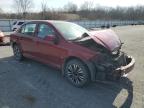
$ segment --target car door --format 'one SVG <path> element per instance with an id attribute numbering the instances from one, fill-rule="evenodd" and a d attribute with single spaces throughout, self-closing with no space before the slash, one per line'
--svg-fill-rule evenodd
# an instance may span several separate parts
<path id="1" fill-rule="evenodd" d="M 42 24 L 44 23 L 40 24 L 39 25 L 37 35 L 37 54 L 38 54 L 37 56 L 44 62 L 57 67 L 60 67 L 64 54 L 65 56 L 66 50 L 61 47 L 61 43 L 59 40 L 59 44 L 55 44 L 52 39 L 53 39 L 52 36 L 56 36 L 57 33 L 56 32 L 53 27 L 48 24 Z"/>
<path id="2" fill-rule="evenodd" d="M 35 38 L 35 33 L 37 24 L 35 23 L 30 23 L 23 25 L 19 33 L 20 35 L 19 42 L 20 44 L 24 55 L 30 57 L 34 57 L 35 55 L 35 44 L 36 46 L 35 40 L 36 36 Z"/>

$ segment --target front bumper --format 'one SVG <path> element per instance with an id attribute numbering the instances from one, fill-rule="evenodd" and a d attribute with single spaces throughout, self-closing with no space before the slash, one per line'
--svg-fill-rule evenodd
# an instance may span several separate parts
<path id="1" fill-rule="evenodd" d="M 118 57 L 115 57 L 115 59 L 111 59 L 109 56 L 110 60 L 114 60 L 112 61 L 106 61 L 106 58 L 105 61 L 97 63 L 98 62 L 93 62 L 93 63 L 95 67 L 95 80 L 113 80 L 117 79 L 116 80 L 123 76 L 127 76 L 130 71 L 132 71 L 135 65 L 135 59 L 131 56 L 126 55 L 125 53 L 121 53 Z"/>
<path id="2" fill-rule="evenodd" d="M 127 56 L 126 60 L 127 64 L 128 65 L 122 66 L 113 71 L 112 74 L 115 76 L 120 75 L 121 76 L 125 76 L 132 70 L 133 70 L 135 63 L 135 59 L 131 56 Z"/>
<path id="3" fill-rule="evenodd" d="M 102 56 L 101 58 L 103 57 L 104 59 L 92 59 L 91 61 L 87 61 L 86 63 L 90 72 L 92 82 L 93 81 L 102 81 L 111 80 L 113 81 L 118 80 L 123 76 L 127 76 L 129 72 L 131 72 L 133 69 L 135 65 L 135 59 L 131 56 L 129 56 L 123 52 L 121 52 L 118 56 L 114 57 L 108 55 L 108 57 L 106 54 L 106 57 Z M 102 61 L 99 61 L 100 60 Z"/>

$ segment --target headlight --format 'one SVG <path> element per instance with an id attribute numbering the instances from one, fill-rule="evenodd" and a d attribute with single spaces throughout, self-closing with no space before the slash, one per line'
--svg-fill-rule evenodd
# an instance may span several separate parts
<path id="1" fill-rule="evenodd" d="M 118 50 L 114 51 L 113 50 L 112 55 L 114 55 L 118 54 Z"/>
<path id="2" fill-rule="evenodd" d="M 116 50 L 112 51 L 112 55 L 116 55 L 119 54 L 119 49 L 114 49 Z"/>

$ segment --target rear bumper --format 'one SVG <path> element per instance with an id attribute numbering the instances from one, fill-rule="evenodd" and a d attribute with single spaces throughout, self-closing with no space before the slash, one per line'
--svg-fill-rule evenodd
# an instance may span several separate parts
<path id="1" fill-rule="evenodd" d="M 116 70 L 113 71 L 113 75 L 116 76 L 118 75 L 123 76 L 127 75 L 131 70 L 133 70 L 135 63 L 135 59 L 131 56 L 127 56 L 127 65 L 125 66 L 121 66 L 121 67 L 116 69 Z"/>

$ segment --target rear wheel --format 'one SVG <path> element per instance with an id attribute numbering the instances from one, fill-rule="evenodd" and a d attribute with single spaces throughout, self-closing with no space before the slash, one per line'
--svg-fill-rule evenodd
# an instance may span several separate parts
<path id="1" fill-rule="evenodd" d="M 86 65 L 80 61 L 76 59 L 68 61 L 65 67 L 64 72 L 65 76 L 70 83 L 77 87 L 82 87 L 87 84 L 89 83 L 90 79 L 89 71 L 88 70 Z"/>
<path id="2" fill-rule="evenodd" d="M 19 46 L 15 44 L 13 47 L 13 50 L 14 56 L 17 61 L 21 61 L 23 58 L 22 52 Z"/>

